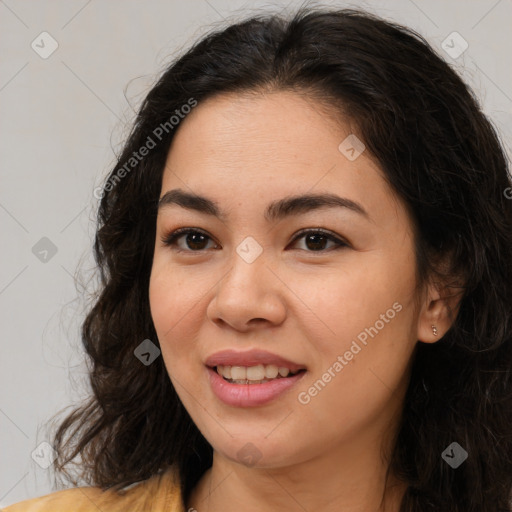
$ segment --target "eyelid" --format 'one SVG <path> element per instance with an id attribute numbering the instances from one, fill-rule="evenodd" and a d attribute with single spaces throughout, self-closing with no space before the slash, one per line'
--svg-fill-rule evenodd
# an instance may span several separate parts
<path id="1" fill-rule="evenodd" d="M 185 227 L 183 228 L 179 228 L 162 236 L 161 240 L 164 245 L 169 246 L 175 245 L 175 241 L 184 235 L 191 233 L 196 233 L 201 234 L 210 239 L 210 240 L 214 240 L 207 232 L 199 228 L 189 227 Z M 188 252 L 198 252 L 196 253 L 204 252 L 204 250 L 198 251 L 186 250 L 182 250 L 178 248 L 177 251 Z"/>
<path id="2" fill-rule="evenodd" d="M 341 245 L 349 246 L 349 243 L 340 236 L 330 231 L 323 228 L 303 228 L 296 233 L 292 239 L 292 243 L 303 236 L 310 233 L 315 234 L 320 234 L 324 236 L 330 240 Z M 314 251 L 308 251 L 311 252 L 316 252 Z M 324 251 L 318 251 L 321 252 L 326 252 Z"/>

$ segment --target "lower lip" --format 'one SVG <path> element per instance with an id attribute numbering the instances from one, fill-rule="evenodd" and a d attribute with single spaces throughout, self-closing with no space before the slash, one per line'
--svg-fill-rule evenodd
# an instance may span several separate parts
<path id="1" fill-rule="evenodd" d="M 237 407 L 251 407 L 263 405 L 273 400 L 294 386 L 300 380 L 301 380 L 306 372 L 302 371 L 295 375 L 288 377 L 275 379 L 265 383 L 257 384 L 234 384 L 227 381 L 218 374 L 214 369 L 207 367 L 208 372 L 212 389 L 215 395 L 225 404 Z"/>

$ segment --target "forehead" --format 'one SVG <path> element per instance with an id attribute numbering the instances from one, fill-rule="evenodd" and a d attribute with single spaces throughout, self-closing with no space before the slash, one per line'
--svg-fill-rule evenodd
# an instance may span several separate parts
<path id="1" fill-rule="evenodd" d="M 180 124 L 170 147 L 163 176 L 161 196 L 173 188 L 215 198 L 226 204 L 269 203 L 272 196 L 278 198 L 312 192 L 331 192 L 361 204 L 384 206 L 393 194 L 377 164 L 363 151 L 357 158 L 349 158 L 343 151 L 355 135 L 350 132 L 350 124 L 335 123 L 333 117 L 325 114 L 325 106 L 290 91 L 262 95 L 223 94 L 200 103 Z"/>
<path id="2" fill-rule="evenodd" d="M 325 113 L 325 107 L 302 95 L 282 91 L 269 94 L 222 94 L 201 102 L 178 126 L 168 154 L 166 169 L 178 169 L 192 176 L 196 170 L 206 179 L 205 171 L 212 169 L 219 176 L 228 171 L 237 172 L 239 177 L 248 178 L 242 172 L 249 170 L 254 178 L 258 176 L 277 176 L 288 171 L 291 178 L 296 177 L 301 179 L 319 172 L 325 173 L 335 165 L 342 163 L 339 144 L 351 134 L 349 125 L 344 126 Z M 358 168 L 358 164 L 351 166 L 355 172 Z"/>
<path id="3" fill-rule="evenodd" d="M 187 157 L 207 158 L 211 160 L 233 161 L 235 166 L 238 159 L 242 162 L 250 160 L 258 160 L 261 166 L 278 163 L 280 158 L 307 162 L 319 159 L 333 147 L 337 150 L 337 142 L 346 130 L 321 111 L 321 107 L 312 100 L 290 92 L 275 92 L 277 93 L 252 95 L 224 94 L 208 99 L 196 107 L 179 126 L 171 148 L 179 146 L 178 150 L 170 153 L 171 158 L 180 158 L 182 150 L 188 152 Z M 192 149 L 195 154 L 190 156 Z"/>

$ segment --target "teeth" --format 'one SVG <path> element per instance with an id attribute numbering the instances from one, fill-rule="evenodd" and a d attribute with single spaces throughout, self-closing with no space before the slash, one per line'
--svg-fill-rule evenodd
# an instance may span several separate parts
<path id="1" fill-rule="evenodd" d="M 279 367 L 278 369 L 279 375 L 281 375 L 283 377 L 287 377 L 290 372 L 291 371 L 287 368 L 283 367 Z"/>
<path id="2" fill-rule="evenodd" d="M 247 369 L 244 367 L 238 366 L 235 366 L 231 367 L 231 376 L 230 378 L 234 380 L 243 380 L 247 379 Z"/>
<path id="3" fill-rule="evenodd" d="M 259 365 L 249 367 L 239 366 L 227 366 L 217 365 L 217 373 L 226 379 L 231 380 L 237 383 L 245 384 L 248 381 L 255 383 L 267 382 L 269 380 L 282 377 L 284 378 L 291 374 L 294 375 L 299 371 L 292 371 L 285 367 L 278 367 L 274 365 Z"/>
<path id="4" fill-rule="evenodd" d="M 253 366 L 246 369 L 247 380 L 251 380 L 252 381 L 257 380 L 261 380 L 265 378 L 265 369 L 263 365 L 259 365 L 257 366 Z"/>
<path id="5" fill-rule="evenodd" d="M 218 366 L 217 369 L 218 374 L 225 377 L 231 379 L 231 367 L 229 366 Z"/>
<path id="6" fill-rule="evenodd" d="M 269 379 L 271 379 L 276 378 L 279 373 L 278 371 L 278 367 L 274 365 L 269 365 L 265 366 L 265 377 Z"/>

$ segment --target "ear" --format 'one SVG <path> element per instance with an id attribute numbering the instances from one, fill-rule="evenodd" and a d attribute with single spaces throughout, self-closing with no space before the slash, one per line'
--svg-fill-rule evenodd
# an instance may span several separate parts
<path id="1" fill-rule="evenodd" d="M 424 295 L 424 299 L 421 305 L 418 317 L 417 332 L 417 339 L 425 343 L 434 343 L 443 337 L 450 328 L 455 320 L 460 307 L 460 303 L 465 289 L 459 283 L 450 285 L 443 283 L 430 280 Z"/>

